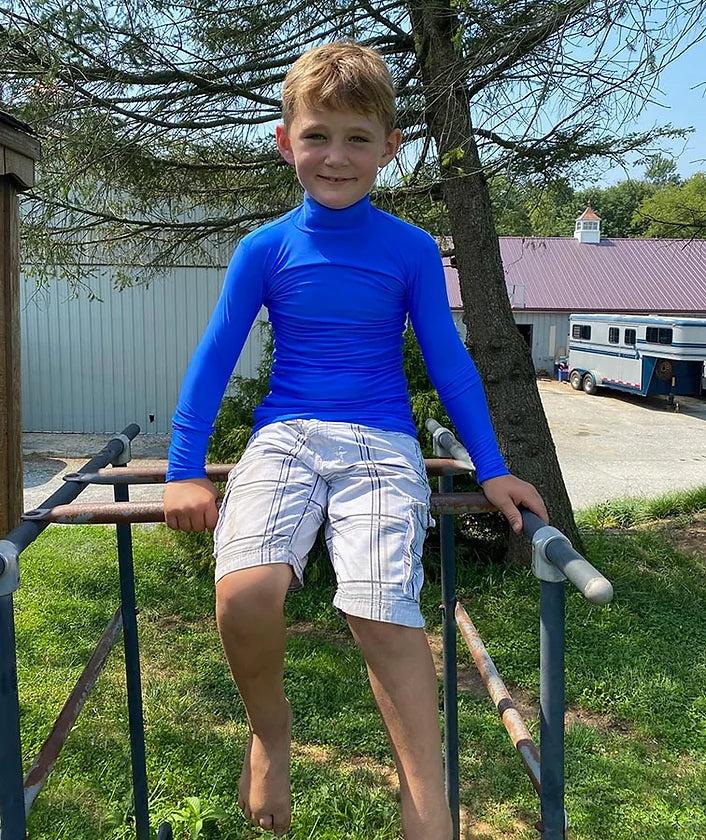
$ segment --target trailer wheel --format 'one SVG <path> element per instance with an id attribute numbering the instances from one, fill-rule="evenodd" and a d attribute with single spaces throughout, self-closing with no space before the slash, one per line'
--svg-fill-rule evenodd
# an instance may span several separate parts
<path id="1" fill-rule="evenodd" d="M 673 375 L 673 366 L 671 360 L 665 359 L 660 359 L 656 362 L 654 376 L 660 380 L 667 381 L 671 379 Z"/>
<path id="2" fill-rule="evenodd" d="M 571 387 L 575 390 L 581 390 L 583 386 L 582 377 L 580 371 L 575 370 L 571 372 L 569 380 Z"/>
<path id="3" fill-rule="evenodd" d="M 595 378 L 592 373 L 588 372 L 583 377 L 582 383 L 583 385 L 583 389 L 587 394 L 591 395 L 595 395 L 597 392 L 597 386 Z"/>

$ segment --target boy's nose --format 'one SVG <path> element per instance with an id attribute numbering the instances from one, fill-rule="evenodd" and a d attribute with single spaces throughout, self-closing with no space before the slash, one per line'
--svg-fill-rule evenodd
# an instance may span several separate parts
<path id="1" fill-rule="evenodd" d="M 348 161 L 347 153 L 343 147 L 336 144 L 333 144 L 328 147 L 326 157 L 325 159 L 327 164 L 333 166 L 338 166 L 345 165 Z"/>

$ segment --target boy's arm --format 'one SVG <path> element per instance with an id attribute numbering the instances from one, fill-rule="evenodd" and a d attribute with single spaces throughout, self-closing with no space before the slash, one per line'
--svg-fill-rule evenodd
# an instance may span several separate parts
<path id="1" fill-rule="evenodd" d="M 547 511 L 540 495 L 532 485 L 510 474 L 498 447 L 482 384 L 476 368 L 459 336 L 451 314 L 446 289 L 442 265 L 435 242 L 430 237 L 420 252 L 421 259 L 420 268 L 410 292 L 409 304 L 410 318 L 431 379 L 462 441 L 468 450 L 476 468 L 478 480 L 489 500 L 502 511 L 516 532 L 522 530 L 522 521 L 518 506 L 526 506 L 547 522 Z"/>
<path id="2" fill-rule="evenodd" d="M 218 493 L 214 485 L 206 478 L 205 467 L 206 452 L 216 416 L 229 380 L 253 322 L 263 302 L 263 265 L 253 257 L 244 241 L 238 247 L 229 265 L 221 295 L 201 341 L 195 351 L 185 375 L 172 424 L 173 429 L 164 497 L 165 520 L 170 527 L 185 530 L 202 530 L 215 527 L 217 516 L 216 502 Z"/>
<path id="3" fill-rule="evenodd" d="M 209 438 L 213 431 L 213 425 L 229 380 L 253 322 L 263 302 L 264 267 L 261 260 L 254 256 L 246 240 L 239 244 L 228 267 L 222 292 L 202 338 L 193 355 L 184 377 L 178 402 L 172 422 L 173 432 L 169 455 L 167 481 L 205 477 L 205 461 Z"/>

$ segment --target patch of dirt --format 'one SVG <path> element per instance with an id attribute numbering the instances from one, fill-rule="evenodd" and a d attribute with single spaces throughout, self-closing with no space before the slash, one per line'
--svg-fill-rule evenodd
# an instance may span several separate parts
<path id="1" fill-rule="evenodd" d="M 474 816 L 469 808 L 462 805 L 460 809 L 460 840 L 506 840 L 533 827 L 532 823 L 515 820 L 509 834 L 506 829 L 501 830 L 492 826 L 485 821 Z"/>
<path id="2" fill-rule="evenodd" d="M 393 766 L 380 763 L 366 756 L 341 757 L 337 751 L 329 747 L 296 742 L 292 742 L 292 756 L 321 765 L 330 766 L 349 774 L 361 773 L 374 776 L 381 785 L 397 790 L 398 784 L 396 772 Z"/>
<path id="3" fill-rule="evenodd" d="M 337 647 L 349 647 L 353 646 L 353 641 L 347 626 L 338 631 L 322 631 L 314 622 L 300 621 L 287 626 L 287 637 L 300 637 L 314 639 L 319 639 Z"/>
<path id="4" fill-rule="evenodd" d="M 699 512 L 689 515 L 689 519 L 685 523 L 685 517 L 675 517 L 674 519 L 654 520 L 626 528 L 617 528 L 605 529 L 602 533 L 618 536 L 631 533 L 649 531 L 657 534 L 672 543 L 676 550 L 698 561 L 701 566 L 706 566 L 706 512 Z"/>
<path id="5" fill-rule="evenodd" d="M 565 728 L 567 729 L 578 723 L 604 731 L 626 732 L 628 728 L 623 722 L 613 720 L 609 716 L 591 712 L 579 707 L 567 707 L 565 715 Z M 482 678 L 475 667 L 459 660 L 458 667 L 458 685 L 460 691 L 464 691 L 478 698 L 486 698 L 491 701 Z M 515 686 L 506 685 L 515 707 L 525 722 L 537 720 L 539 716 L 539 701 L 522 689 Z M 443 674 L 443 640 L 440 634 L 427 634 L 438 678 L 441 679 Z M 464 644 L 460 640 L 459 645 Z"/>
<path id="6" fill-rule="evenodd" d="M 475 667 L 459 660 L 457 668 L 459 690 L 466 692 L 477 698 L 488 697 L 486 688 L 482 678 Z M 426 633 L 431 650 L 437 676 L 441 680 L 443 676 L 443 637 L 439 634 Z"/>
<path id="7" fill-rule="evenodd" d="M 672 522 L 659 529 L 674 545 L 678 551 L 697 560 L 702 566 L 706 564 L 706 512 L 702 512 L 693 515 L 690 522 L 685 525 L 681 523 Z"/>

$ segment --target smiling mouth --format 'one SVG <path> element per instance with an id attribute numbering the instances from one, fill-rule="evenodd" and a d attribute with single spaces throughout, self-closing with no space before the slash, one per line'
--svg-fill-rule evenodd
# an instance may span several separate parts
<path id="1" fill-rule="evenodd" d="M 352 178 L 338 178 L 329 176 L 325 176 L 319 175 L 318 177 L 328 183 L 335 184 L 340 184 L 347 183 L 355 179 Z"/>

